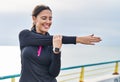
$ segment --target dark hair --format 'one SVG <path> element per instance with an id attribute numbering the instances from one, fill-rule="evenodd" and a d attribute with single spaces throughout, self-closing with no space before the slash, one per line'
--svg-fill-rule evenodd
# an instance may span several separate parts
<path id="1" fill-rule="evenodd" d="M 44 10 L 50 10 L 52 13 L 52 10 L 48 7 L 50 6 L 42 5 L 37 5 L 34 9 L 32 13 L 32 17 L 33 16 L 37 17 L 38 14 Z M 36 26 L 35 25 L 34 22 L 32 28 Z"/>

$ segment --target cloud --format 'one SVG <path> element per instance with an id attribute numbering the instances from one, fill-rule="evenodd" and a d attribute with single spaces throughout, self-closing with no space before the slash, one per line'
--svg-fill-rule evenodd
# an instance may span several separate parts
<path id="1" fill-rule="evenodd" d="M 30 28 L 32 24 L 31 15 L 31 13 L 33 8 L 38 4 L 45 4 L 50 6 L 53 11 L 53 23 L 52 27 L 50 31 L 52 34 L 57 33 L 69 35 L 84 35 L 94 33 L 101 36 L 107 40 L 115 40 L 120 41 L 117 37 L 120 37 L 120 32 L 119 34 L 120 27 L 119 29 L 120 23 L 120 10 L 119 12 L 120 4 L 119 6 L 120 0 L 56 0 L 36 0 L 38 1 L 32 0 L 3 0 L 5 1 L 1 1 L 0 6 L 1 4 L 0 11 L 0 23 L 1 21 L 0 28 L 0 33 L 2 33 L 0 36 L 2 39 L 0 42 L 0 45 L 5 44 L 17 44 L 18 40 L 17 36 L 19 31 L 25 28 L 31 29 Z"/>

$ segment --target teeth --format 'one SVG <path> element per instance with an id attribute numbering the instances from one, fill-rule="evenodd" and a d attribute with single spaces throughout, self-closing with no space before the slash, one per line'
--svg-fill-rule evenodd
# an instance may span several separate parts
<path id="1" fill-rule="evenodd" d="M 44 27 L 48 28 L 50 26 L 48 25 L 44 25 Z"/>
<path id="2" fill-rule="evenodd" d="M 46 25 L 45 27 L 50 27 Z"/>
<path id="3" fill-rule="evenodd" d="M 48 29 L 50 28 L 50 24 L 43 24 L 43 28 Z"/>

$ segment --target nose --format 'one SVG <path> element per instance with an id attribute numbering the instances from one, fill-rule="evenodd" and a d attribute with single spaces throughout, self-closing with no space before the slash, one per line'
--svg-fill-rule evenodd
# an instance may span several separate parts
<path id="1" fill-rule="evenodd" d="M 48 19 L 47 18 L 46 23 L 51 23 L 52 21 Z"/>

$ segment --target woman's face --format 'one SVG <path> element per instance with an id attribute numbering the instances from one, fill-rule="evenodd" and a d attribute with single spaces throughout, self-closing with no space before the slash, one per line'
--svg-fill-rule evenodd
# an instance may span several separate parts
<path id="1" fill-rule="evenodd" d="M 44 10 L 40 12 L 37 16 L 38 17 L 33 16 L 33 20 L 36 26 L 36 32 L 44 34 L 47 32 L 49 31 L 47 30 L 49 30 L 52 23 L 52 12 L 49 10 Z"/>

